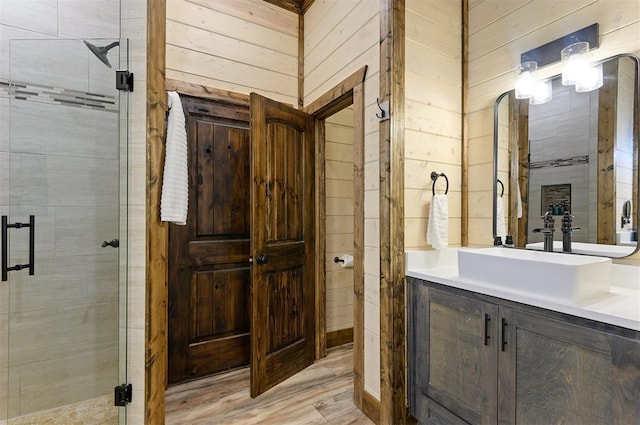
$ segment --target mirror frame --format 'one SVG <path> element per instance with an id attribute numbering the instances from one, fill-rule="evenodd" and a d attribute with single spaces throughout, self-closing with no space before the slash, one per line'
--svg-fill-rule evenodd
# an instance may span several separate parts
<path id="1" fill-rule="evenodd" d="M 497 226 L 498 166 L 498 157 L 499 145 L 498 128 L 499 108 L 500 102 L 515 90 L 511 89 L 499 95 L 494 103 L 493 142 L 493 174 L 492 191 L 493 197 L 492 201 L 493 209 L 492 235 L 495 243 L 497 235 Z M 594 64 L 598 64 L 622 58 L 629 58 L 634 61 L 636 66 L 635 73 L 634 114 L 640 113 L 640 57 L 630 53 L 622 53 L 594 62 Z M 640 195 L 636 201 L 635 209 L 634 226 L 636 230 L 640 231 Z M 626 258 L 640 253 L 640 239 L 635 250 L 623 257 L 609 257 L 615 259 Z M 634 138 L 636 143 L 640 144 L 640 129 L 634 125 Z M 640 189 L 640 173 L 638 171 L 636 184 Z M 635 158 L 636 162 L 636 167 L 640 167 L 640 158 Z M 551 79 L 559 77 L 561 75 L 556 75 L 548 78 Z M 634 116 L 634 120 L 638 119 Z"/>

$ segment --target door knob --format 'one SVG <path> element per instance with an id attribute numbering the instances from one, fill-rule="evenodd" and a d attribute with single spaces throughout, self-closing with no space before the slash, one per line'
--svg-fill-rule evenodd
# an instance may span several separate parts
<path id="1" fill-rule="evenodd" d="M 265 254 L 261 254 L 257 256 L 256 260 L 257 264 L 266 264 L 268 261 L 268 259 L 266 255 Z"/>
<path id="2" fill-rule="evenodd" d="M 104 248 L 105 247 L 110 246 L 114 248 L 120 247 L 119 246 L 119 241 L 118 239 L 114 239 L 109 242 L 107 241 L 103 241 L 101 246 Z"/>

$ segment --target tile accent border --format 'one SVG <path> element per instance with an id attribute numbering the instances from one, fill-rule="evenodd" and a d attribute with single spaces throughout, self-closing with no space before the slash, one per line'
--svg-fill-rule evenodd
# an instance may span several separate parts
<path id="1" fill-rule="evenodd" d="M 0 79 L 0 99 L 2 97 L 64 106 L 106 111 L 113 113 L 118 113 L 119 108 L 117 96 L 113 96 L 42 85 L 37 84 L 13 81 L 6 79 Z"/>

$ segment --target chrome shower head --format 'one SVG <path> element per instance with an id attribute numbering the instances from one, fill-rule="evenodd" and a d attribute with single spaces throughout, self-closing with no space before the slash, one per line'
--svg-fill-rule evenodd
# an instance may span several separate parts
<path id="1" fill-rule="evenodd" d="M 110 68 L 112 67 L 107 57 L 107 54 L 110 49 L 119 45 L 118 41 L 111 43 L 105 46 L 101 47 L 96 46 L 90 43 L 85 40 L 83 40 L 85 44 L 94 55 L 103 63 Z"/>

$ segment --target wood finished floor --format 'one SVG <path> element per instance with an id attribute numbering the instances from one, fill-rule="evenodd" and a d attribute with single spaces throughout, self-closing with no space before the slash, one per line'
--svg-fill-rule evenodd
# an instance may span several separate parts
<path id="1" fill-rule="evenodd" d="M 353 356 L 352 343 L 330 349 L 327 357 L 316 362 L 311 366 L 261 395 L 255 399 L 249 397 L 249 369 L 247 368 L 171 387 L 166 392 L 166 425 L 225 424 L 249 424 L 290 425 L 305 424 L 366 425 L 373 424 L 353 403 Z"/>

